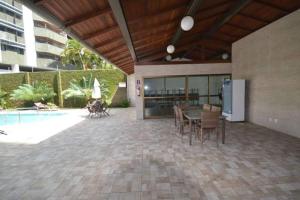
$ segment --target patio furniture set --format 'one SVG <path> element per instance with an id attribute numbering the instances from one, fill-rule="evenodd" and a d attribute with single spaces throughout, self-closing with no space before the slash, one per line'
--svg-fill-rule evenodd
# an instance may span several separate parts
<path id="1" fill-rule="evenodd" d="M 195 135 L 195 139 L 199 139 L 202 145 L 205 140 L 210 138 L 210 133 L 216 133 L 216 138 L 217 146 L 220 144 L 218 143 L 219 137 L 219 128 L 221 123 L 221 129 L 222 143 L 225 144 L 225 117 L 221 115 L 221 108 L 213 105 L 205 104 L 201 107 L 190 106 L 184 104 L 180 105 L 176 105 L 173 107 L 174 111 L 175 127 L 179 129 L 179 132 L 182 138 L 185 135 L 189 135 L 189 144 L 192 145 L 192 136 Z M 188 126 L 189 130 L 188 132 L 185 132 L 185 127 Z"/>
<path id="2" fill-rule="evenodd" d="M 88 109 L 89 113 L 89 117 L 93 117 L 96 116 L 100 117 L 105 116 L 109 116 L 108 107 L 107 103 L 103 102 L 100 100 L 95 100 L 91 103 L 89 102 L 86 107 Z"/>

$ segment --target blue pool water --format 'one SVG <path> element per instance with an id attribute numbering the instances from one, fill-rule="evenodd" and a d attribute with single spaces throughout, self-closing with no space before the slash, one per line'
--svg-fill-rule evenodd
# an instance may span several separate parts
<path id="1" fill-rule="evenodd" d="M 1 113 L 0 116 L 0 126 L 6 125 L 10 125 L 24 123 L 29 123 L 38 121 L 42 121 L 52 119 L 59 116 L 65 115 L 67 113 L 50 112 L 42 111 L 44 112 L 26 113 L 21 113 L 23 112 L 17 113 Z"/>

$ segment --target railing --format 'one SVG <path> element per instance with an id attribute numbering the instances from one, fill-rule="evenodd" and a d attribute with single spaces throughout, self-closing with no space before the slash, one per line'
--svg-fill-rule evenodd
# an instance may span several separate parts
<path id="1" fill-rule="evenodd" d="M 16 2 L 15 1 L 16 5 L 14 5 L 16 6 L 12 5 L 12 1 L 5 0 L 1 0 L 0 2 L 0 6 L 10 11 L 22 16 L 23 13 L 21 8 L 21 4 L 19 4 Z"/>
<path id="2" fill-rule="evenodd" d="M 36 27 L 34 27 L 34 32 L 36 37 L 37 36 L 42 37 L 49 38 L 62 44 L 65 44 L 67 40 L 67 36 L 65 35 L 60 34 L 50 30 L 46 28 Z"/>
<path id="3" fill-rule="evenodd" d="M 37 43 L 36 41 L 36 51 L 39 52 L 49 53 L 55 55 L 60 55 L 63 50 L 62 48 L 57 47 L 50 44 L 44 43 Z"/>

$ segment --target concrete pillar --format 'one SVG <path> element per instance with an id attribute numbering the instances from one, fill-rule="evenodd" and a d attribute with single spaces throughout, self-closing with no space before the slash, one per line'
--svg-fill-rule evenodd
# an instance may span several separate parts
<path id="1" fill-rule="evenodd" d="M 23 5 L 22 7 L 23 11 L 23 18 L 24 30 L 25 48 L 25 65 L 30 66 L 37 67 L 37 58 L 35 46 L 35 40 L 34 27 L 32 11 Z"/>
<path id="2" fill-rule="evenodd" d="M 15 73 L 19 73 L 20 72 L 19 65 L 20 64 L 13 64 L 11 65 L 12 69 L 12 72 Z"/>

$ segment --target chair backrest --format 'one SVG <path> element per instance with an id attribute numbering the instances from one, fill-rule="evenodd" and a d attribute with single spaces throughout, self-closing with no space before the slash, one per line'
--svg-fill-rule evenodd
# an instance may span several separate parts
<path id="1" fill-rule="evenodd" d="M 178 106 L 175 105 L 173 106 L 174 112 L 176 119 L 179 119 L 178 110 Z"/>
<path id="2" fill-rule="evenodd" d="M 212 106 L 211 109 L 212 112 L 221 112 L 221 108 L 216 106 Z"/>
<path id="3" fill-rule="evenodd" d="M 207 104 L 203 104 L 203 110 L 206 111 L 210 111 L 211 109 L 211 105 Z"/>
<path id="4" fill-rule="evenodd" d="M 178 110 L 179 120 L 181 122 L 185 121 L 184 120 L 183 116 L 183 112 L 181 108 L 176 109 Z"/>
<path id="5" fill-rule="evenodd" d="M 189 108 L 189 104 L 186 102 L 182 103 L 177 107 L 179 107 L 183 110 L 185 110 Z"/>
<path id="6" fill-rule="evenodd" d="M 201 128 L 216 128 L 218 127 L 219 117 L 219 113 L 217 112 L 201 112 Z"/>

